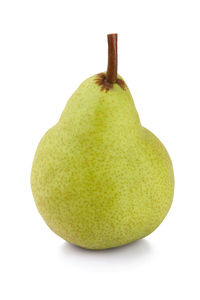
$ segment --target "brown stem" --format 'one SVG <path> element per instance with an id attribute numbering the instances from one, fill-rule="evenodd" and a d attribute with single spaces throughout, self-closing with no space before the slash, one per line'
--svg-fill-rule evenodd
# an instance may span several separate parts
<path id="1" fill-rule="evenodd" d="M 106 76 L 106 81 L 110 83 L 115 83 L 117 80 L 117 34 L 109 34 L 107 35 L 108 41 L 108 64 Z"/>

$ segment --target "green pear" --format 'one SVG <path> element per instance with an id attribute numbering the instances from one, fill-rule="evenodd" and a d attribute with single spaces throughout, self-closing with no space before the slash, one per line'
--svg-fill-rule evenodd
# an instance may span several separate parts
<path id="1" fill-rule="evenodd" d="M 148 130 L 142 126 L 130 92 L 124 81 L 117 73 L 117 34 L 110 34 L 108 38 L 108 68 L 106 73 L 100 73 L 85 80 L 70 98 L 57 124 L 44 135 L 38 146 L 33 163 L 31 177 L 31 185 L 34 198 L 38 209 L 47 224 L 54 232 L 67 241 L 88 249 L 105 249 L 120 246 L 140 239 L 148 235 L 156 229 L 163 220 L 168 212 L 172 202 L 174 189 L 174 179 L 172 163 L 166 150 L 157 137 Z"/>

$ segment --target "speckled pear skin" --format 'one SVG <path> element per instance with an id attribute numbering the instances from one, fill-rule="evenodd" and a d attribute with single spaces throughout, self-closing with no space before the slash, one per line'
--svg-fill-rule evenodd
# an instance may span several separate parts
<path id="1" fill-rule="evenodd" d="M 169 155 L 160 141 L 149 131 L 142 127 L 130 92 L 127 87 L 123 89 L 117 84 L 113 84 L 112 89 L 103 92 L 96 82 L 97 74 L 83 82 L 69 100 L 60 118 L 59 122 L 46 133 L 40 142 L 36 152 L 32 168 L 31 179 L 32 192 L 38 209 L 48 226 L 57 234 L 64 239 L 72 243 L 88 249 L 103 249 L 120 246 L 142 238 L 154 231 L 164 219 L 172 203 L 174 187 L 174 178 L 172 165 Z"/>

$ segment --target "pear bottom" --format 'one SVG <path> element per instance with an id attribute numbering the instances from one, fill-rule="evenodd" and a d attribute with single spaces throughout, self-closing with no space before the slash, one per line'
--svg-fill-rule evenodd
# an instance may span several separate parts
<path id="1" fill-rule="evenodd" d="M 124 152 L 120 147 L 113 149 L 111 144 L 109 149 L 104 144 L 104 150 L 100 146 L 95 148 L 96 143 L 94 139 L 94 148 L 91 141 L 90 147 L 84 148 L 87 143 L 79 141 L 80 147 L 73 144 L 73 151 L 70 151 L 70 144 L 61 128 L 57 129 L 57 125 L 48 131 L 40 142 L 34 159 L 31 177 L 31 185 L 37 208 L 47 224 L 53 231 L 65 240 L 73 244 L 89 249 L 105 249 L 124 245 L 145 237 L 155 230 L 164 219 L 171 205 L 174 191 L 174 178 L 172 164 L 168 154 L 161 142 L 148 130 L 141 126 L 140 132 L 131 145 Z"/>

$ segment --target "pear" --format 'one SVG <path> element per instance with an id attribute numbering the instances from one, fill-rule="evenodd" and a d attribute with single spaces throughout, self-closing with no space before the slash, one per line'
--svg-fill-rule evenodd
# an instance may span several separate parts
<path id="1" fill-rule="evenodd" d="M 88 249 L 105 249 L 120 246 L 140 239 L 148 235 L 156 229 L 163 220 L 168 212 L 172 202 L 174 189 L 174 177 L 172 164 L 166 149 L 155 135 L 142 126 L 130 92 L 122 77 L 117 74 L 117 34 L 109 34 L 108 39 L 108 65 L 107 72 L 95 75 L 84 81 L 70 98 L 57 124 L 44 135 L 39 144 L 33 162 L 31 177 L 32 192 L 38 209 L 47 224 L 54 232 L 67 241 Z"/>

